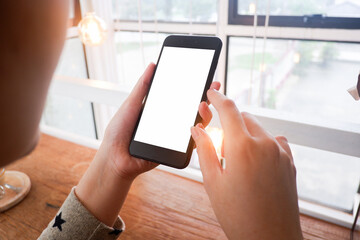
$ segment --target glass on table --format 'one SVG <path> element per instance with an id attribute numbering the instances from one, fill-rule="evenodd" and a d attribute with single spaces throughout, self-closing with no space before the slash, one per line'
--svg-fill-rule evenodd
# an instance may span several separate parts
<path id="1" fill-rule="evenodd" d="M 17 195 L 21 193 L 24 188 L 26 183 L 23 177 L 19 173 L 21 172 L 13 171 L 6 171 L 5 168 L 1 168 L 3 169 L 0 169 L 0 212 L 7 209 L 6 207 L 7 205 L 12 203 L 13 199 L 17 199 Z"/>

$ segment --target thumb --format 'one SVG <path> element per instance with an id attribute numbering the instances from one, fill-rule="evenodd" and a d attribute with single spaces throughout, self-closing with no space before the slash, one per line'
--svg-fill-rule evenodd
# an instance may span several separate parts
<path id="1" fill-rule="evenodd" d="M 138 107 L 142 105 L 143 100 L 149 88 L 150 82 L 153 75 L 155 69 L 155 65 L 154 63 L 150 63 L 138 81 L 134 88 L 130 94 L 127 99 L 127 101 Z"/>
<path id="2" fill-rule="evenodd" d="M 125 121 L 125 126 L 132 131 L 135 126 L 138 117 L 143 103 L 144 98 L 147 93 L 149 89 L 151 79 L 155 70 L 155 66 L 152 62 L 146 69 L 142 76 L 140 78 L 130 94 L 129 95 L 120 108 L 117 113 L 117 119 L 121 119 Z"/>
<path id="3" fill-rule="evenodd" d="M 221 167 L 214 147 L 211 139 L 205 131 L 201 128 L 197 126 L 191 128 L 191 133 L 197 147 L 197 151 L 199 158 L 200 166 L 203 176 L 204 179 L 204 183 L 210 181 L 216 177 L 220 172 L 221 171 Z"/>
<path id="4" fill-rule="evenodd" d="M 128 97 L 123 103 L 109 124 L 106 131 L 106 135 L 116 136 L 115 138 L 127 141 L 126 145 L 130 140 L 138 118 L 139 114 L 141 110 L 143 100 L 149 88 L 151 80 L 155 67 L 155 66 L 152 62 L 147 68 Z M 117 137 L 121 133 L 121 138 Z"/>

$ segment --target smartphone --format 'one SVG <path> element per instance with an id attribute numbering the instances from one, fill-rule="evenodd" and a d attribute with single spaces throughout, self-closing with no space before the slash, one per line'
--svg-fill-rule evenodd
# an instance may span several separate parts
<path id="1" fill-rule="evenodd" d="M 129 149 L 130 155 L 140 158 L 176 168 L 185 168 L 189 163 L 194 146 L 194 142 L 191 136 L 190 128 L 200 122 L 201 118 L 198 113 L 199 102 L 207 100 L 206 93 L 210 86 L 215 72 L 222 45 L 221 41 L 218 37 L 186 36 L 172 35 L 167 37 L 164 41 L 151 82 L 148 92 L 143 104 L 132 138 Z"/>

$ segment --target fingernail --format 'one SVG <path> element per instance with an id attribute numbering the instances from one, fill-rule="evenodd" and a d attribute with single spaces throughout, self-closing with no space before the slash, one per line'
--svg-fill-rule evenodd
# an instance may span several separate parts
<path id="1" fill-rule="evenodd" d="M 281 136 L 282 139 L 288 143 L 288 139 L 284 136 Z"/>
<path id="2" fill-rule="evenodd" d="M 191 131 L 192 137 L 195 139 L 193 140 L 197 139 L 200 133 L 198 128 L 196 127 L 191 127 Z"/>

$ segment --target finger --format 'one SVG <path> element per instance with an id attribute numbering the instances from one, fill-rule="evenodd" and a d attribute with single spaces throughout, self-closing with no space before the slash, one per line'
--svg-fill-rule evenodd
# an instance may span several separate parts
<path id="1" fill-rule="evenodd" d="M 248 131 L 251 135 L 255 137 L 262 136 L 267 136 L 268 134 L 264 128 L 261 125 L 257 118 L 255 118 L 252 114 L 245 112 L 241 112 L 241 115 L 244 120 L 245 123 Z"/>
<path id="2" fill-rule="evenodd" d="M 202 123 L 198 123 L 197 125 L 196 123 L 196 127 L 198 127 L 204 130 L 205 130 L 205 128 L 203 124 Z M 194 145 L 194 149 L 196 149 L 196 142 Z"/>
<path id="3" fill-rule="evenodd" d="M 222 94 L 217 91 L 210 89 L 207 93 L 208 98 L 211 103 L 215 108 L 219 114 L 220 120 L 225 134 L 237 134 L 235 135 L 244 134 L 249 134 L 244 121 L 234 102 Z"/>
<path id="4" fill-rule="evenodd" d="M 207 103 L 205 102 L 201 102 L 199 106 L 199 113 L 202 119 L 202 124 L 206 127 L 210 122 L 212 118 L 212 116 L 213 116 L 211 111 Z"/>
<path id="5" fill-rule="evenodd" d="M 283 136 L 276 136 L 275 138 L 276 140 L 282 148 L 291 158 L 292 160 L 292 153 L 289 145 L 288 142 L 287 138 Z"/>
<path id="6" fill-rule="evenodd" d="M 205 183 L 218 176 L 218 175 L 221 171 L 221 167 L 214 147 L 212 141 L 205 131 L 199 127 L 197 126 L 191 128 L 191 133 L 194 140 L 197 146 L 197 151 L 199 159 L 200 167 L 203 174 L 204 179 L 204 183 Z"/>
<path id="7" fill-rule="evenodd" d="M 117 112 L 113 118 L 111 122 L 114 124 L 118 125 L 118 129 L 123 133 L 123 137 L 126 141 L 130 141 L 131 136 L 136 123 L 136 121 L 140 112 L 143 100 L 148 90 L 155 66 L 152 62 L 147 68 L 128 97 Z"/>
<path id="8" fill-rule="evenodd" d="M 202 119 L 202 122 L 205 127 L 208 125 L 212 118 L 212 113 L 208 106 L 209 102 L 208 100 L 205 102 L 201 102 L 199 106 L 199 113 Z M 221 85 L 220 82 L 213 82 L 210 87 L 210 89 L 212 89 L 219 90 Z"/>
<path id="9" fill-rule="evenodd" d="M 214 83 L 213 81 L 210 87 L 210 89 L 214 89 L 218 91 L 219 91 L 220 87 L 221 87 L 221 83 L 216 81 Z M 209 104 L 209 100 L 207 100 L 207 104 Z"/>
<path id="10" fill-rule="evenodd" d="M 155 65 L 154 63 L 150 63 L 140 78 L 132 91 L 127 99 L 127 101 L 131 102 L 133 107 L 141 106 L 144 98 L 149 88 L 150 82 L 153 75 L 155 69 Z"/>
<path id="11" fill-rule="evenodd" d="M 210 89 L 214 89 L 218 91 L 220 89 L 221 85 L 221 83 L 217 81 L 215 81 L 211 83 Z"/>

